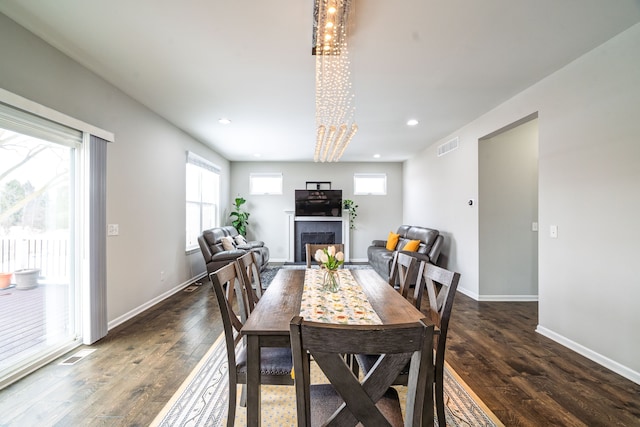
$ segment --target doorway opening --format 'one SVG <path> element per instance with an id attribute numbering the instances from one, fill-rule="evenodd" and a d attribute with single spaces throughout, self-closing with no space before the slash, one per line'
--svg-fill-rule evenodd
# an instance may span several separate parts
<path id="1" fill-rule="evenodd" d="M 479 139 L 478 153 L 479 169 L 479 294 L 482 301 L 537 301 L 538 293 L 538 124 L 537 112 Z"/>

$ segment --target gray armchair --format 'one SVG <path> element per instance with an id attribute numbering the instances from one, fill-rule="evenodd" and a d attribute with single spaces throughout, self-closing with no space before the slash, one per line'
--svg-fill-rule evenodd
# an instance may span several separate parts
<path id="1" fill-rule="evenodd" d="M 256 254 L 257 263 L 261 271 L 267 266 L 269 259 L 269 250 L 262 241 L 247 241 L 246 244 L 240 244 L 234 243 L 234 249 L 224 249 L 222 241 L 223 237 L 231 237 L 235 240 L 239 235 L 236 229 L 232 226 L 223 226 L 204 231 L 198 238 L 198 242 L 207 267 L 207 273 L 210 274 L 240 257 L 250 251 Z"/>

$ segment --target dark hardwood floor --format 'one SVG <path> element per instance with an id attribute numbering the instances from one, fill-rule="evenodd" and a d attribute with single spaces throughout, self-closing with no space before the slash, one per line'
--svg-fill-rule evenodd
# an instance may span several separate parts
<path id="1" fill-rule="evenodd" d="M 66 356 L 8 387 L 0 392 L 0 426 L 148 426 L 222 332 L 219 310 L 209 282 L 192 292 L 180 292 L 129 321 L 111 330 L 106 337 L 93 345 L 79 348 L 93 348 L 97 350 L 73 366 L 58 365 Z"/>
<path id="2" fill-rule="evenodd" d="M 448 337 L 446 360 L 471 388 L 498 417 L 507 426 L 640 426 L 640 386 L 551 340 L 535 332 L 537 324 L 537 302 L 478 302 L 458 292 L 453 308 Z"/>
<path id="3" fill-rule="evenodd" d="M 115 329 L 104 339 L 91 347 L 97 350 L 72 367 L 52 363 L 0 392 L 0 426 L 148 426 L 222 331 L 218 309 L 210 284 L 206 282 L 193 293 L 181 292 Z M 478 303 L 458 292 L 450 326 L 447 361 L 506 426 L 640 426 L 640 386 L 613 373 L 534 332 L 537 321 L 537 303 Z"/>

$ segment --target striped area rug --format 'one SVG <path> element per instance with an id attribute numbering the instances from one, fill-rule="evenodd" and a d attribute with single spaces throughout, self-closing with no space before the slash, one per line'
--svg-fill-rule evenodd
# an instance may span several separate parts
<path id="1" fill-rule="evenodd" d="M 224 426 L 226 422 L 228 387 L 225 340 L 220 336 L 198 365 L 151 424 L 154 427 L 171 427 Z M 452 426 L 504 426 L 495 416 L 447 364 L 445 371 L 445 394 L 447 425 Z M 262 386 L 262 426 L 296 426 L 295 393 L 293 386 Z M 237 407 L 235 426 L 245 426 L 246 408 Z M 316 372 L 314 382 L 321 381 L 321 373 Z M 399 395 L 403 395 L 403 387 L 398 387 Z"/>

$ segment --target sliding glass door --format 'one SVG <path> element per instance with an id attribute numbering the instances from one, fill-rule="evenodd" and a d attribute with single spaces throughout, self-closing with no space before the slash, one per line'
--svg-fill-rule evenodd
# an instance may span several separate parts
<path id="1" fill-rule="evenodd" d="M 0 127 L 0 384 L 8 377 L 41 359 L 72 345 L 79 339 L 76 309 L 77 289 L 75 277 L 76 241 L 76 182 L 77 148 L 72 144 L 64 144 L 43 139 Z"/>

